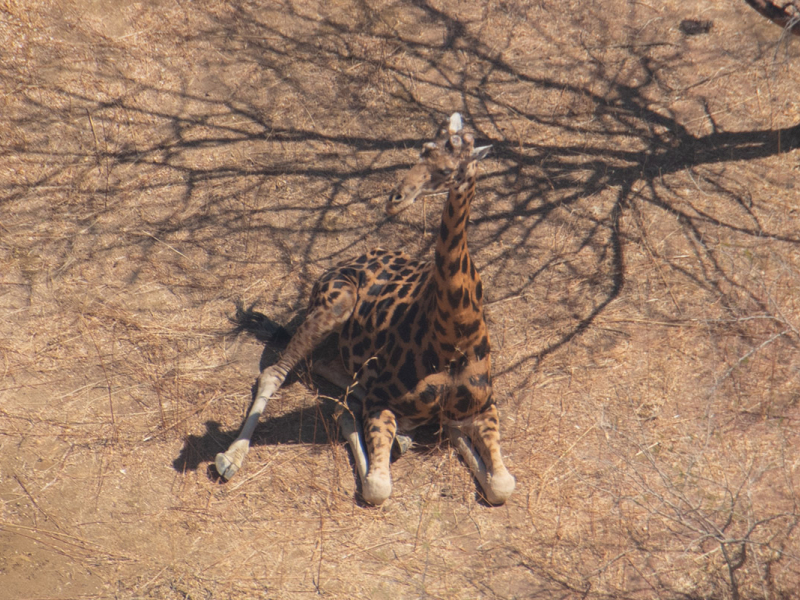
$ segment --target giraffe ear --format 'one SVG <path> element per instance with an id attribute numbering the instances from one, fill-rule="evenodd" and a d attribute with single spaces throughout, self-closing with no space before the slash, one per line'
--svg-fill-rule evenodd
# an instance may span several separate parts
<path id="1" fill-rule="evenodd" d="M 473 149 L 470 155 L 470 159 L 477 161 L 481 160 L 487 156 L 491 149 L 493 145 L 489 145 L 485 146 L 479 147 Z"/>

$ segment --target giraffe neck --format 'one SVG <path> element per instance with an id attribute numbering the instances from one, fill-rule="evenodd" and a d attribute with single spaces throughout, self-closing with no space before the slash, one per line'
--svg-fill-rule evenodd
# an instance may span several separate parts
<path id="1" fill-rule="evenodd" d="M 434 327 L 440 340 L 454 340 L 464 347 L 455 349 L 451 356 L 465 352 L 486 336 L 486 327 L 483 319 L 482 282 L 469 254 L 467 243 L 467 224 L 475 192 L 476 172 L 476 161 L 460 167 L 459 180 L 450 190 L 442 215 L 440 231 L 436 244 L 435 255 L 435 308 L 432 304 Z M 449 354 L 445 347 L 444 354 Z"/>

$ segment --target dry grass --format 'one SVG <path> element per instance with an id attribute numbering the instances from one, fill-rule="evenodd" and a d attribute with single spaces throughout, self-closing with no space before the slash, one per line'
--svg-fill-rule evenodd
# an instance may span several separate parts
<path id="1" fill-rule="evenodd" d="M 800 585 L 798 421 L 800 393 L 800 215 L 797 198 L 800 93 L 797 44 L 740 2 L 492 2 L 118 3 L 78 0 L 0 4 L 0 109 L 0 585 L 7 598 L 477 598 L 791 598 Z M 519 489 L 501 509 L 483 506 L 465 467 L 437 436 L 394 464 L 395 493 L 380 510 L 358 505 L 350 459 L 332 424 L 333 392 L 301 373 L 273 400 L 242 474 L 221 486 L 208 466 L 238 431 L 259 365 L 274 360 L 274 350 L 247 334 L 232 336 L 228 319 L 239 299 L 285 324 L 302 309 L 315 277 L 333 262 L 379 244 L 428 257 L 440 199 L 430 199 L 393 220 L 384 219 L 381 200 L 437 122 L 456 109 L 495 150 L 483 169 L 470 232 L 471 249 L 486 283 L 505 448 Z M 686 37 L 678 26 L 685 17 L 714 21 L 709 34 Z"/>

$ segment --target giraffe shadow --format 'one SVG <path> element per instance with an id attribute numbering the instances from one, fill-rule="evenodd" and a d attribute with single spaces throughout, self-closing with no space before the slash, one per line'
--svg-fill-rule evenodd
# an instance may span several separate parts
<path id="1" fill-rule="evenodd" d="M 251 441 L 251 446 L 276 446 L 290 444 L 298 444 L 316 447 L 320 450 L 335 443 L 344 445 L 355 489 L 354 501 L 360 508 L 375 508 L 362 498 L 362 483 L 357 473 L 356 462 L 350 447 L 341 436 L 334 416 L 335 404 L 332 400 L 321 400 L 313 407 L 294 411 L 266 420 L 259 425 Z M 180 473 L 204 469 L 209 480 L 219 484 L 227 484 L 226 480 L 217 472 L 214 460 L 217 453 L 224 452 L 239 433 L 239 429 L 223 430 L 219 422 L 211 420 L 205 422 L 205 432 L 201 435 L 188 435 L 180 452 L 173 462 L 173 468 Z M 422 426 L 414 430 L 413 445 L 402 455 L 393 451 L 391 462 L 427 455 L 449 443 L 439 426 L 431 424 Z M 476 501 L 483 505 L 490 506 L 483 498 L 479 483 L 474 479 Z M 321 395 L 328 388 L 341 394 L 341 390 L 323 381 L 319 386 Z M 462 459 L 463 468 L 469 469 Z"/>
<path id="2" fill-rule="evenodd" d="M 329 444 L 336 435 L 332 430 L 335 402 L 322 400 L 310 407 L 304 407 L 276 416 L 265 419 L 259 425 L 251 441 L 251 446 L 290 444 Z M 284 326 L 264 314 L 254 310 L 253 306 L 246 307 L 237 299 L 234 314 L 228 318 L 233 326 L 230 332 L 235 335 L 246 334 L 265 344 L 259 362 L 260 371 L 274 363 L 288 344 L 292 336 L 302 322 L 304 315 L 300 312 Z M 205 423 L 206 433 L 187 436 L 178 457 L 173 461 L 173 468 L 178 472 L 195 471 L 204 463 L 208 463 L 208 474 L 213 479 L 220 479 L 213 465 L 216 454 L 225 451 L 239 433 L 240 427 L 230 430 L 223 430 L 219 422 L 211 420 Z M 308 369 L 301 367 L 291 371 L 281 387 L 284 389 L 308 379 Z M 312 360 L 329 358 L 334 347 L 331 340 L 327 340 L 312 356 Z M 336 388 L 329 389 L 321 385 L 318 389 L 321 395 L 332 398 L 336 396 Z M 251 407 L 257 392 L 257 381 L 251 387 Z"/>
<path id="3" fill-rule="evenodd" d="M 326 446 L 338 439 L 338 432 L 333 415 L 333 402 L 325 402 L 302 410 L 298 410 L 261 422 L 251 441 L 251 446 L 274 446 L 292 444 L 301 444 L 321 447 Z M 186 437 L 181 451 L 172 463 L 175 470 L 182 473 L 196 471 L 205 464 L 209 478 L 216 481 L 221 479 L 214 465 L 214 459 L 217 453 L 224 452 L 239 433 L 239 428 L 224 431 L 218 421 L 210 420 L 205 422 L 205 432 L 201 435 L 192 434 Z"/>

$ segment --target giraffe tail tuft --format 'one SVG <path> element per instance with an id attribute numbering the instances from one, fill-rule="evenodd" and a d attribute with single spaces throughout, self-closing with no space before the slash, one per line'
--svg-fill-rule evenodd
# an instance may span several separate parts
<path id="1" fill-rule="evenodd" d="M 237 299 L 235 303 L 236 309 L 234 315 L 228 318 L 234 326 L 231 333 L 236 334 L 247 332 L 255 336 L 259 341 L 284 348 L 288 344 L 291 338 L 291 334 L 287 329 L 265 315 L 255 310 L 253 305 L 245 307 L 242 301 Z"/>

